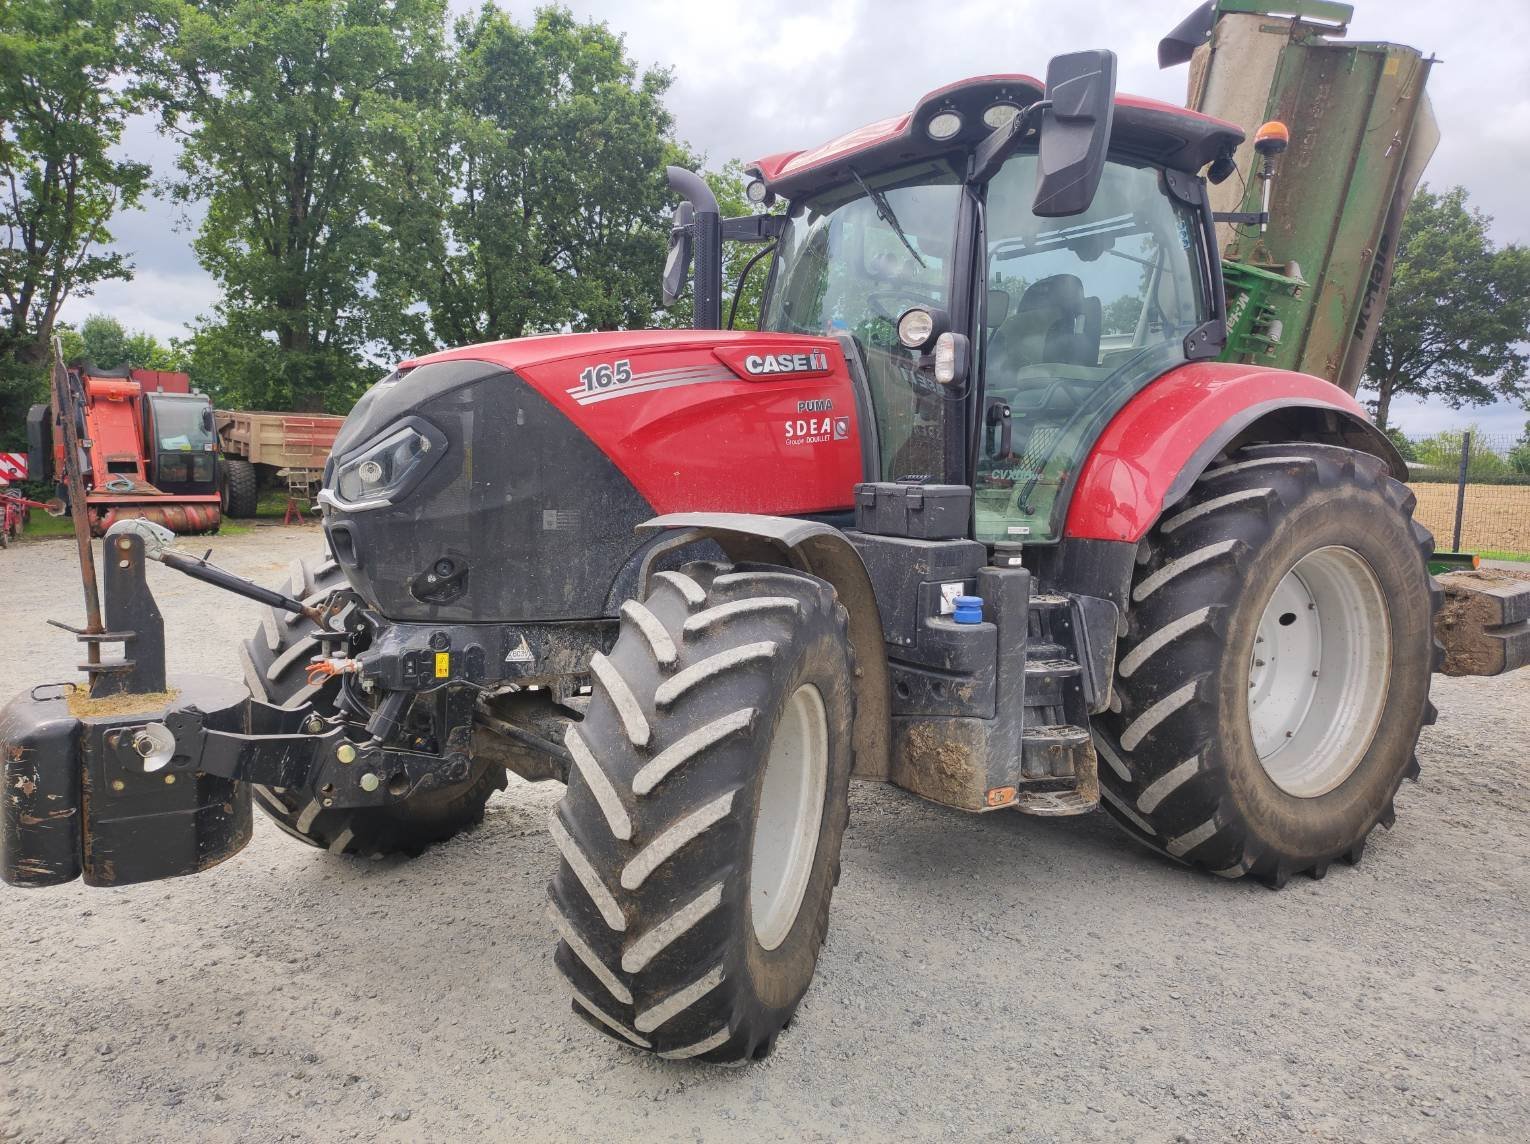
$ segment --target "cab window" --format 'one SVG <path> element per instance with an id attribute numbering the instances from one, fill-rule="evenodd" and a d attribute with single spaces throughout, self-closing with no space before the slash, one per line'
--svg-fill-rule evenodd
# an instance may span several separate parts
<path id="1" fill-rule="evenodd" d="M 915 369 L 918 354 L 901 346 L 894 331 L 897 317 L 914 305 L 949 309 L 951 252 L 961 193 L 959 178 L 945 163 L 925 163 L 898 171 L 864 176 L 864 186 L 854 180 L 794 205 L 779 243 L 773 282 L 761 329 L 824 335 L 850 334 L 864 359 L 880 439 L 882 479 L 943 474 L 943 424 L 949 402 L 934 383 Z"/>
<path id="2" fill-rule="evenodd" d="M 1105 422 L 1137 390 L 1184 357 L 1184 338 L 1208 317 L 1199 216 L 1169 194 L 1158 168 L 1121 162 L 1108 163 L 1092 207 L 1082 215 L 1061 219 L 1037 218 L 1030 209 L 1035 183 L 1035 154 L 1020 154 L 1010 159 L 988 186 L 986 209 L 988 324 L 983 341 L 984 403 L 975 484 L 977 539 L 1051 541 L 1061 532 L 1059 499 Z"/>

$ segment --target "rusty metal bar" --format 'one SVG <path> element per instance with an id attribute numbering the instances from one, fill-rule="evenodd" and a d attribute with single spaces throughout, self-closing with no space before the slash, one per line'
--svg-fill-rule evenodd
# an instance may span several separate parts
<path id="1" fill-rule="evenodd" d="M 54 338 L 52 382 L 64 446 L 64 474 L 69 496 L 71 517 L 77 545 L 86 613 L 85 634 L 98 634 L 104 631 L 91 539 L 83 473 L 80 468 L 81 448 L 76 425 L 76 412 L 69 388 L 68 372 L 63 359 L 61 339 Z M 88 664 L 99 665 L 101 657 L 100 641 L 86 641 Z"/>

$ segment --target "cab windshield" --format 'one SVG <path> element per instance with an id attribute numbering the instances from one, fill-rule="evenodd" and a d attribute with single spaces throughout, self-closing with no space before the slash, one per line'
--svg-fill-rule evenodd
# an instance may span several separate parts
<path id="1" fill-rule="evenodd" d="M 945 310 L 950 307 L 952 250 L 961 193 L 960 177 L 945 163 L 928 162 L 894 172 L 870 175 L 794 204 L 779 242 L 773 284 L 761 325 L 764 330 L 822 335 L 851 334 L 862 352 L 876 417 L 881 453 L 881 479 L 942 476 L 943 417 L 951 402 L 927 376 L 916 371 L 918 354 L 903 347 L 895 335 L 896 318 L 916 304 Z"/>
<path id="2" fill-rule="evenodd" d="M 216 434 L 211 425 L 211 407 L 205 397 L 155 393 L 148 396 L 152 416 L 150 422 L 155 440 L 157 463 L 154 470 L 154 483 L 166 492 L 206 491 L 215 481 Z"/>

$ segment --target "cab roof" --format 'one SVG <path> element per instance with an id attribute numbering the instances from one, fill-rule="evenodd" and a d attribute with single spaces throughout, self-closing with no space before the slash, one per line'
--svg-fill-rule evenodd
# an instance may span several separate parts
<path id="1" fill-rule="evenodd" d="M 779 196 L 791 199 L 847 179 L 852 162 L 859 173 L 876 171 L 908 161 L 967 150 L 991 130 L 981 122 L 985 109 L 1002 102 L 1021 109 L 1044 96 L 1044 84 L 1033 76 L 1017 74 L 974 77 L 941 87 L 921 97 L 912 112 L 871 123 L 811 150 L 787 151 L 761 158 L 747 168 Z M 1238 126 L 1179 106 L 1127 94 L 1117 94 L 1110 149 L 1194 175 L 1224 151 L 1230 153 L 1246 136 Z M 944 111 L 955 111 L 962 116 L 963 127 L 953 138 L 937 142 L 924 131 L 932 117 Z"/>

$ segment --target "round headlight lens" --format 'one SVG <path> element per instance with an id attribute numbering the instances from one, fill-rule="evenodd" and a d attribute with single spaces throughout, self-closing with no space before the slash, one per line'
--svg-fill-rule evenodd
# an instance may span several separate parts
<path id="1" fill-rule="evenodd" d="M 901 344 L 910 349 L 920 349 L 927 345 L 934 333 L 934 318 L 929 311 L 917 306 L 904 312 L 897 321 L 897 334 Z"/>
<path id="2" fill-rule="evenodd" d="M 759 204 L 764 202 L 768 194 L 768 189 L 762 180 L 756 179 L 749 182 L 746 189 L 746 196 L 751 203 Z"/>
<path id="3" fill-rule="evenodd" d="M 954 111 L 945 111 L 937 114 L 930 119 L 926 127 L 926 132 L 931 139 L 938 141 L 945 141 L 955 136 L 961 129 L 963 125 L 962 117 Z"/>
<path id="4" fill-rule="evenodd" d="M 1003 102 L 996 102 L 984 110 L 982 117 L 983 123 L 991 129 L 997 129 L 1005 126 L 1012 122 L 1019 113 L 1019 107 L 1013 103 Z"/>

